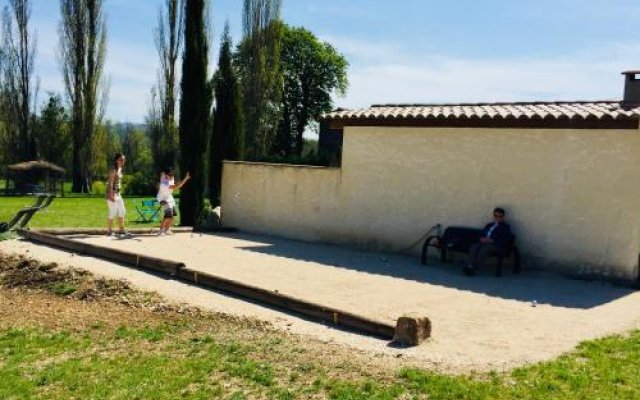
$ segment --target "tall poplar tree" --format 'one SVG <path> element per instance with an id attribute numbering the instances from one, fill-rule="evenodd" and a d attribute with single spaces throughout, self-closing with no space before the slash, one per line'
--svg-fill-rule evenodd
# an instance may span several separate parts
<path id="1" fill-rule="evenodd" d="M 215 97 L 215 109 L 213 119 L 213 126 L 211 138 L 209 163 L 210 168 L 209 183 L 209 194 L 211 205 L 217 207 L 220 203 L 222 172 L 222 160 L 239 160 L 244 158 L 244 149 L 245 145 L 241 102 L 238 79 L 232 63 L 232 39 L 229 32 L 228 22 L 225 27 L 222 39 L 217 72 L 214 77 L 213 82 Z"/>
<path id="2" fill-rule="evenodd" d="M 31 13 L 31 5 L 29 0 L 10 0 L 9 5 L 5 7 L 3 17 L 3 45 L 1 61 L 2 71 L 2 92 L 3 108 L 7 131 L 10 139 L 8 144 L 13 148 L 10 154 L 13 161 L 26 161 L 36 159 L 37 155 L 34 117 L 35 113 L 35 104 L 38 90 L 37 85 L 34 81 L 34 63 L 36 48 L 35 39 L 29 29 L 29 24 Z"/>
<path id="3" fill-rule="evenodd" d="M 177 101 L 177 79 L 176 75 L 178 57 L 182 48 L 184 19 L 184 0 L 165 0 L 165 10 L 159 11 L 158 24 L 155 31 L 155 41 L 160 63 L 160 69 L 158 73 L 158 81 L 152 90 L 152 102 L 149 119 L 150 131 L 155 170 L 174 164 L 177 158 L 178 148 L 178 131 L 175 114 Z"/>
<path id="4" fill-rule="evenodd" d="M 106 55 L 106 40 L 107 36 L 106 19 L 103 10 L 103 0 L 61 0 L 60 55 L 66 92 L 71 105 L 71 129 L 73 141 L 73 171 L 72 175 L 73 181 L 72 192 L 91 192 L 94 154 L 93 147 L 93 139 L 96 127 L 104 114 L 107 94 L 106 86 L 103 81 L 103 71 Z"/>
<path id="5" fill-rule="evenodd" d="M 181 221 L 182 226 L 194 226 L 202 215 L 204 190 L 206 178 L 206 158 L 210 124 L 212 94 L 208 79 L 208 68 L 209 46 L 208 41 L 207 6 L 208 2 L 204 0 L 188 0 L 185 6 L 185 22 L 184 51 L 182 69 L 179 135 L 180 149 L 180 170 L 182 174 L 188 172 L 192 173 L 192 180 L 182 188 L 180 205 Z"/>

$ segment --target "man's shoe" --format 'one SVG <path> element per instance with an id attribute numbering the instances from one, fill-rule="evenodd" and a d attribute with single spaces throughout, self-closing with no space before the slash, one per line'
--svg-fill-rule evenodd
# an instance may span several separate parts
<path id="1" fill-rule="evenodd" d="M 473 266 L 469 265 L 463 269 L 465 275 L 469 276 L 473 276 L 475 273 L 475 269 Z"/>

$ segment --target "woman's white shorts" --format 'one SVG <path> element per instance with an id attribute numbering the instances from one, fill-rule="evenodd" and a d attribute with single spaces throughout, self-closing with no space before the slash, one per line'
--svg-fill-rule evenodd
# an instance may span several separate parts
<path id="1" fill-rule="evenodd" d="M 114 202 L 107 200 L 107 203 L 109 211 L 109 219 L 124 218 L 126 212 L 124 202 L 120 194 L 114 194 Z"/>

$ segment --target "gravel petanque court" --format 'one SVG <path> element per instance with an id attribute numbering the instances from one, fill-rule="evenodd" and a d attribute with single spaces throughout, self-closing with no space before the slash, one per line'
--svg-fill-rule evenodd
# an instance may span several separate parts
<path id="1" fill-rule="evenodd" d="M 95 258 L 77 255 L 21 240 L 0 243 L 0 251 L 19 253 L 39 259 L 82 268 L 113 278 L 124 278 L 142 289 L 156 291 L 173 300 L 189 303 L 209 309 L 269 321 L 277 327 L 295 334 L 308 335 L 326 342 L 348 346 L 378 355 L 402 356 L 409 362 L 423 366 L 455 371 L 501 369 L 552 358 L 575 347 L 579 342 L 640 327 L 640 291 L 605 283 L 570 280 L 555 276 L 527 271 L 513 277 L 508 270 L 503 278 L 496 278 L 487 270 L 472 278 L 464 276 L 459 265 L 422 266 L 415 257 L 364 252 L 328 245 L 312 244 L 277 238 L 244 234 L 207 235 L 179 233 L 172 236 L 162 237 L 140 235 L 124 240 L 99 236 L 77 235 L 72 238 L 94 244 L 182 262 L 189 268 L 393 324 L 404 313 L 415 312 L 430 318 L 433 325 L 432 338 L 420 347 L 402 349 L 391 346 L 385 341 L 338 330 L 230 296 L 220 294 Z"/>

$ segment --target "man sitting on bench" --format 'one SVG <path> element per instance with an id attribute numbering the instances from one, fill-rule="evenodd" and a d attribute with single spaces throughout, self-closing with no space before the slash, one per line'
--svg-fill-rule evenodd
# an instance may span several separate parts
<path id="1" fill-rule="evenodd" d="M 469 253 L 469 263 L 464 270 L 465 274 L 469 275 L 473 275 L 475 271 L 487 255 L 505 251 L 511 234 L 510 227 L 505 221 L 505 210 L 498 207 L 493 212 L 494 222 L 488 223 L 484 228 L 479 242 L 471 246 Z"/>

